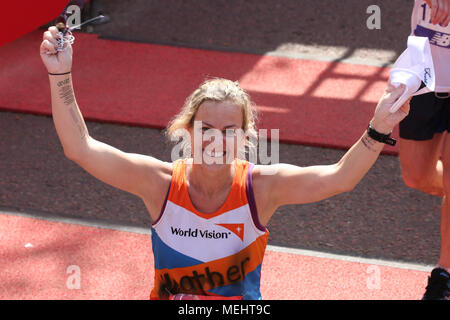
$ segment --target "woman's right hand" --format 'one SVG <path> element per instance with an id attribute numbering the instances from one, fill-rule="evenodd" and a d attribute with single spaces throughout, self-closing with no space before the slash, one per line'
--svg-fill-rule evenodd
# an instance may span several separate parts
<path id="1" fill-rule="evenodd" d="M 57 39 L 61 38 L 58 29 L 54 26 L 48 28 L 48 31 L 44 32 L 43 36 L 43 40 L 40 47 L 40 52 L 41 58 L 46 68 L 49 73 L 63 73 L 71 71 L 72 65 L 72 47 L 69 42 L 64 45 L 64 51 L 57 51 L 58 44 Z"/>

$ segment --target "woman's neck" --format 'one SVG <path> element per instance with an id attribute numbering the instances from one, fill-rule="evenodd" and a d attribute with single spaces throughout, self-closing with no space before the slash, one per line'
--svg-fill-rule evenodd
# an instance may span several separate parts
<path id="1" fill-rule="evenodd" d="M 222 191 L 231 185 L 234 177 L 234 160 L 231 164 L 227 164 L 223 165 L 219 168 L 210 169 L 207 165 L 188 163 L 186 170 L 186 177 L 190 185 L 200 192 L 206 196 L 212 195 Z"/>

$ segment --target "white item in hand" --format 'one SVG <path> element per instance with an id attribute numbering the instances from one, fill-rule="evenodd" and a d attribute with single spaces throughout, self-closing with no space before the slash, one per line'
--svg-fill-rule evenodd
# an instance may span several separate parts
<path id="1" fill-rule="evenodd" d="M 390 72 L 390 84 L 397 88 L 401 84 L 405 84 L 405 89 L 403 93 L 396 101 L 389 111 L 393 113 L 397 111 L 410 97 L 428 92 L 434 91 L 435 87 L 435 75 L 433 62 L 428 38 L 422 37 L 410 36 L 408 39 L 408 47 L 399 57 Z M 423 81 L 425 87 L 419 90 L 419 89 Z"/>

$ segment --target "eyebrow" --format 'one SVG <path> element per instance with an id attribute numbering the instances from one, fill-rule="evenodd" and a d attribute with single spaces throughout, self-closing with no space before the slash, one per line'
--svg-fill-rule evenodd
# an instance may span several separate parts
<path id="1" fill-rule="evenodd" d="M 240 127 L 234 124 L 231 125 L 228 125 L 222 128 L 225 129 L 226 129 L 234 127 Z M 204 121 L 202 121 L 202 124 L 204 124 L 210 127 L 214 128 L 214 126 Z"/>

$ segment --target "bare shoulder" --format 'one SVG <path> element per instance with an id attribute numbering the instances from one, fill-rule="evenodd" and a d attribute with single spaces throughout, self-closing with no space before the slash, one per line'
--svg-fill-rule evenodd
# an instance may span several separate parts
<path id="1" fill-rule="evenodd" d="M 158 161 L 157 165 L 156 163 L 157 170 L 148 171 L 149 175 L 145 178 L 148 182 L 148 189 L 141 197 L 153 221 L 157 220 L 158 218 L 166 196 L 171 182 L 173 169 L 173 163 L 161 161 Z"/>
<path id="2" fill-rule="evenodd" d="M 169 175 L 171 177 L 173 170 L 173 163 L 171 162 L 169 162 L 158 160 L 158 163 L 159 173 L 163 176 Z"/>
<path id="3" fill-rule="evenodd" d="M 173 168 L 173 164 L 170 162 L 163 161 L 153 157 L 135 154 L 128 156 L 133 159 L 132 161 L 133 167 L 137 168 L 135 180 L 142 184 L 140 188 L 139 196 L 147 198 L 154 199 L 154 195 L 158 196 L 159 191 L 167 186 L 168 187 L 171 179 Z"/>
<path id="4" fill-rule="evenodd" d="M 272 184 L 277 181 L 284 171 L 286 171 L 291 165 L 280 163 L 276 164 L 268 165 L 255 165 L 252 174 L 253 181 L 261 187 L 270 189 Z"/>
<path id="5" fill-rule="evenodd" d="M 153 170 L 148 170 L 148 175 L 147 179 L 149 179 L 149 185 L 154 186 L 150 189 L 151 193 L 154 193 L 159 190 L 166 189 L 169 187 L 171 181 L 173 170 L 173 163 L 157 160 L 157 163 L 152 163 L 151 165 Z"/>
<path id="6" fill-rule="evenodd" d="M 268 194 L 273 194 L 273 189 L 277 187 L 277 184 L 281 181 L 283 176 L 287 174 L 291 170 L 297 167 L 292 165 L 281 163 L 277 164 L 267 165 L 255 165 L 255 166 L 252 172 L 252 176 L 254 188 L 258 191 Z"/>
<path id="7" fill-rule="evenodd" d="M 275 176 L 278 172 L 280 168 L 280 164 L 276 164 L 272 165 L 255 165 L 253 170 L 252 173 L 252 178 L 254 183 L 263 185 L 267 187 L 270 183 L 272 181 L 275 179 L 274 174 Z"/>
<path id="8" fill-rule="evenodd" d="M 274 212 L 275 212 L 277 208 L 277 204 L 275 200 L 271 195 L 273 195 L 273 190 L 280 167 L 279 163 L 272 165 L 255 165 L 255 166 L 252 172 L 252 178 L 253 190 L 257 209 L 258 213 L 258 217 L 262 225 L 266 226 Z"/>

